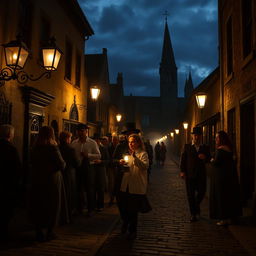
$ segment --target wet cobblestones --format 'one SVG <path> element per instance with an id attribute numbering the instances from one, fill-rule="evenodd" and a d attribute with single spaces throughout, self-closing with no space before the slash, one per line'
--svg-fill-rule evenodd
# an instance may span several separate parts
<path id="1" fill-rule="evenodd" d="M 130 255 L 136 255 L 140 256 L 147 255 L 152 255 L 203 256 L 207 255 L 212 256 L 244 256 L 249 255 L 240 244 L 232 235 L 228 229 L 216 226 L 215 222 L 208 220 L 207 203 L 206 199 L 203 203 L 202 215 L 200 221 L 193 223 L 189 223 L 189 213 L 185 193 L 184 181 L 179 178 L 177 166 L 173 162 L 168 162 L 164 168 L 153 169 L 151 177 L 148 196 L 153 207 L 153 211 L 147 214 L 141 214 L 139 219 L 138 238 L 134 241 L 128 241 L 125 235 L 120 235 L 120 223 L 112 233 L 102 248 L 97 254 L 97 256 L 106 256 L 119 255 L 123 256 Z"/>

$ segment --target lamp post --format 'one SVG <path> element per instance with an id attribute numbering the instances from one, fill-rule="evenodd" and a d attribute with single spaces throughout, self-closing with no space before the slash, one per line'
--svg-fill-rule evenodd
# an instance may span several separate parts
<path id="1" fill-rule="evenodd" d="M 201 109 L 204 108 L 206 102 L 207 96 L 205 93 L 201 92 L 200 92 L 195 95 L 198 107 Z"/>
<path id="2" fill-rule="evenodd" d="M 179 134 L 179 129 L 175 129 L 175 134 L 179 135 L 177 134 Z"/>
<path id="3" fill-rule="evenodd" d="M 91 96 L 92 100 L 96 101 L 98 99 L 100 92 L 100 88 L 99 88 L 96 86 L 92 86 L 90 89 Z"/>
<path id="4" fill-rule="evenodd" d="M 183 127 L 185 131 L 185 143 L 187 143 L 187 135 L 188 123 L 187 122 L 183 122 Z"/>
<path id="5" fill-rule="evenodd" d="M 51 38 L 46 46 L 42 48 L 43 62 L 43 67 L 47 70 L 36 78 L 32 75 L 30 75 L 23 70 L 28 58 L 29 51 L 26 45 L 18 35 L 17 39 L 6 44 L 2 45 L 4 49 L 4 54 L 7 67 L 3 68 L 0 72 L 0 84 L 2 87 L 5 83 L 5 81 L 16 80 L 21 84 L 25 84 L 28 80 L 32 81 L 36 81 L 40 79 L 45 76 L 48 80 L 51 76 L 51 71 L 56 71 L 63 52 L 56 46 L 55 42 L 55 38 Z"/>

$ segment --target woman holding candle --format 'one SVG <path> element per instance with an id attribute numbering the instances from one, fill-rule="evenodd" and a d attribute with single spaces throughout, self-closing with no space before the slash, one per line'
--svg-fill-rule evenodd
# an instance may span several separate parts
<path id="1" fill-rule="evenodd" d="M 120 190 L 117 197 L 117 201 L 121 217 L 123 221 L 122 230 L 121 230 L 123 234 L 129 231 L 128 239 L 135 239 L 137 234 L 137 230 L 138 212 L 147 212 L 151 210 L 151 208 L 147 200 L 146 194 L 147 186 L 147 171 L 149 164 L 148 155 L 144 148 L 144 144 L 141 138 L 138 134 L 131 134 L 128 138 L 129 151 L 129 155 L 120 160 L 120 164 L 123 166 L 127 166 L 128 170 L 124 172 L 122 179 L 121 184 Z"/>

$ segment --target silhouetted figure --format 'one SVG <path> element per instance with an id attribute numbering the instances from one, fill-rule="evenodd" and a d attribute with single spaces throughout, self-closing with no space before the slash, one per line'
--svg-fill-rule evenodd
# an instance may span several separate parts
<path id="1" fill-rule="evenodd" d="M 40 130 L 35 145 L 32 150 L 31 159 L 32 170 L 31 171 L 30 209 L 30 215 L 35 226 L 36 230 L 36 239 L 41 242 L 41 241 L 50 240 L 55 238 L 54 229 L 59 220 L 61 208 L 66 209 L 60 204 L 66 202 L 65 200 L 64 185 L 62 173 L 66 164 L 62 157 L 59 149 L 55 140 L 54 131 L 52 127 L 44 126 Z M 43 229 L 47 230 L 46 237 L 43 230 Z"/>
<path id="2" fill-rule="evenodd" d="M 18 153 L 16 147 L 12 143 L 14 136 L 14 127 L 10 125 L 1 125 L 0 128 L 0 171 L 1 176 L 0 181 L 0 203 L 1 207 L 0 214 L 0 241 L 2 242 L 8 239 L 8 229 L 9 223 L 13 214 L 13 211 L 16 205 L 18 195 L 19 183 L 21 176 L 21 164 Z"/>
<path id="3" fill-rule="evenodd" d="M 77 207 L 77 197 L 76 176 L 76 172 L 79 165 L 79 161 L 77 157 L 74 149 L 70 145 L 71 141 L 72 133 L 71 133 L 67 131 L 64 131 L 60 133 L 59 140 L 59 146 L 61 154 L 63 158 L 66 163 L 66 166 L 62 173 L 65 186 L 66 198 L 67 199 L 68 211 L 70 219 L 73 213 Z"/>
<path id="4" fill-rule="evenodd" d="M 167 150 L 165 145 L 164 142 L 161 142 L 160 149 L 160 165 L 163 166 L 164 166 L 165 161 L 166 157 L 166 154 Z"/>
<path id="5" fill-rule="evenodd" d="M 202 131 L 200 127 L 194 127 L 192 134 L 193 138 L 192 139 L 192 143 L 188 144 L 185 144 L 183 151 L 181 155 L 180 167 L 181 173 L 180 171 L 180 176 L 185 179 L 186 185 L 187 196 L 191 215 L 190 221 L 193 222 L 197 220 L 197 215 L 200 215 L 200 204 L 203 199 L 205 195 L 206 189 L 206 173 L 205 164 L 210 161 L 211 156 L 210 155 L 209 147 L 205 145 L 201 144 Z"/>
<path id="6" fill-rule="evenodd" d="M 236 219 L 237 217 L 241 215 L 241 211 L 239 191 L 239 184 L 236 166 L 235 162 L 233 159 L 232 145 L 228 137 L 227 133 L 223 131 L 218 131 L 216 138 L 216 150 L 215 157 L 211 161 L 213 166 L 211 178 L 209 208 L 210 218 L 219 220 L 216 224 L 221 226 L 230 224 L 232 220 Z"/>
<path id="7" fill-rule="evenodd" d="M 156 165 L 159 166 L 160 165 L 161 157 L 161 151 L 160 153 L 161 147 L 159 142 L 157 142 L 154 149 L 155 153 L 155 155 Z"/>

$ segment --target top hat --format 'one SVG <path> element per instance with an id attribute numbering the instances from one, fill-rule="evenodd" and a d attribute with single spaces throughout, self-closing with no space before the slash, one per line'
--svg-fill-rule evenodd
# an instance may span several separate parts
<path id="1" fill-rule="evenodd" d="M 191 134 L 196 134 L 201 135 L 202 134 L 202 130 L 201 127 L 193 127 L 193 132 L 192 130 Z"/>
<path id="2" fill-rule="evenodd" d="M 126 130 L 121 132 L 121 134 L 125 134 L 125 135 L 134 133 L 137 134 L 141 132 L 140 129 L 137 129 L 135 123 L 133 122 L 130 122 L 126 123 Z"/>
<path id="3" fill-rule="evenodd" d="M 81 123 L 79 123 L 76 128 L 78 130 L 85 130 L 90 128 L 85 124 Z"/>

